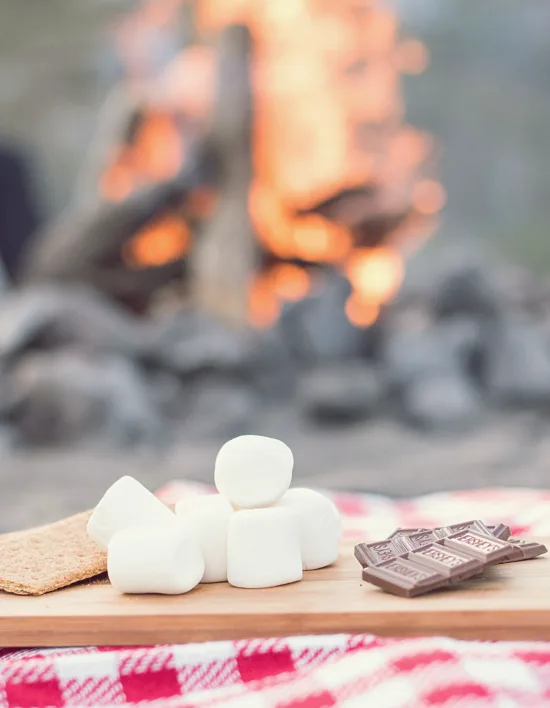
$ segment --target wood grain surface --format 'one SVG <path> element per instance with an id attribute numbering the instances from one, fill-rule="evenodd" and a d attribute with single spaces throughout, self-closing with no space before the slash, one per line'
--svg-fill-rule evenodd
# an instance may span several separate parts
<path id="1" fill-rule="evenodd" d="M 107 583 L 83 584 L 38 597 L 26 597 L 0 594 L 0 646 L 65 646 L 179 643 L 252 637 L 351 632 L 391 636 L 444 635 L 461 638 L 550 640 L 550 555 L 524 562 L 505 564 L 488 569 L 485 577 L 463 583 L 456 588 L 413 599 L 404 599 L 389 595 L 362 581 L 360 567 L 353 557 L 351 545 L 343 546 L 339 561 L 330 568 L 305 573 L 302 582 L 270 589 L 256 590 L 237 589 L 224 584 L 201 585 L 183 596 L 121 596 Z M 548 547 L 550 539 L 541 539 Z"/>

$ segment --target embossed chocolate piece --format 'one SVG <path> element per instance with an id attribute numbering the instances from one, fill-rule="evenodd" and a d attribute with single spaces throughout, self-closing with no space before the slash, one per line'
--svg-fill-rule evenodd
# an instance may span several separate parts
<path id="1" fill-rule="evenodd" d="M 408 536 L 405 536 L 400 539 L 403 545 L 409 550 L 414 550 L 431 543 L 435 542 L 439 537 L 436 533 L 437 529 L 427 530 L 414 533 Z"/>
<path id="2" fill-rule="evenodd" d="M 504 559 L 511 553 L 511 545 L 507 542 L 492 536 L 484 534 L 469 529 L 454 534 L 443 539 L 439 542 L 450 548 L 461 551 L 478 558 L 488 564 L 492 564 Z"/>
<path id="3" fill-rule="evenodd" d="M 354 556 L 363 567 L 377 565 L 406 553 L 407 549 L 401 542 L 401 539 L 398 538 L 393 540 L 386 540 L 378 542 L 365 543 L 361 543 L 355 546 Z"/>
<path id="4" fill-rule="evenodd" d="M 484 564 L 481 560 L 460 552 L 446 548 L 440 541 L 429 545 L 424 546 L 411 553 L 406 557 L 413 559 L 417 563 L 431 568 L 448 578 L 453 582 L 469 578 L 483 570 Z"/>
<path id="5" fill-rule="evenodd" d="M 364 567 L 362 574 L 364 580 L 390 593 L 403 597 L 414 597 L 444 587 L 450 583 L 449 579 L 433 569 L 424 568 L 407 559 L 399 557 L 390 560 L 376 566 Z"/>

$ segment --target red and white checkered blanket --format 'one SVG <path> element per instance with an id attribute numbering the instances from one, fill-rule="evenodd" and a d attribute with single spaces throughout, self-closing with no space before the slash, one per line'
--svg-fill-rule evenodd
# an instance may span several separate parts
<path id="1" fill-rule="evenodd" d="M 0 708 L 37 708 L 73 706 L 124 706 L 196 708 L 223 706 L 230 708 L 323 708 L 333 706 L 352 708 L 475 708 L 479 706 L 501 708 L 550 706 L 550 643 L 492 642 L 468 642 L 442 638 L 387 639 L 370 636 L 332 635 L 150 647 L 35 650 L 3 650 L 0 654 Z M 550 492 L 502 489 L 429 495 L 406 501 L 393 501 L 379 496 L 339 494 L 332 496 L 342 512 L 346 537 L 367 541 L 383 537 L 399 526 L 441 525 L 478 517 L 489 523 L 507 522 L 516 535 L 550 535 Z M 165 501 L 210 490 L 196 485 L 173 483 L 159 493 Z"/>

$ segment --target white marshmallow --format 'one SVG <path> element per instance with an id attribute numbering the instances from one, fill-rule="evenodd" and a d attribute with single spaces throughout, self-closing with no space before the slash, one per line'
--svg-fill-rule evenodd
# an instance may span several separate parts
<path id="1" fill-rule="evenodd" d="M 204 561 L 199 543 L 195 536 L 178 527 L 156 526 L 129 527 L 114 534 L 108 546 L 107 562 L 109 579 L 112 585 L 120 592 L 133 594 L 140 593 L 179 594 L 187 592 L 198 585 L 204 572 Z"/>
<path id="2" fill-rule="evenodd" d="M 232 586 L 244 588 L 261 588 L 277 586 L 301 580 L 302 572 L 299 532 L 295 514 L 287 509 L 274 507 L 258 509 L 237 511 L 231 517 L 229 524 L 227 542 L 228 580 Z"/>
<path id="3" fill-rule="evenodd" d="M 279 507 L 295 512 L 298 520 L 301 546 L 301 555 L 304 570 L 313 570 L 327 566 L 335 562 L 338 558 L 339 544 L 342 534 L 342 525 L 340 515 L 336 507 L 330 499 L 315 491 L 304 488 L 296 488 L 288 491 L 276 505 Z"/>
<path id="4" fill-rule="evenodd" d="M 218 491 L 230 501 L 234 506 L 246 509 L 271 505 L 281 498 L 290 485 L 294 460 L 292 452 L 286 444 L 274 438 L 252 435 L 245 435 L 233 439 L 224 444 L 217 455 L 215 466 L 215 483 Z"/>
<path id="5" fill-rule="evenodd" d="M 230 502 L 220 495 L 208 495 L 192 500 L 187 499 L 176 503 L 176 514 L 183 527 L 196 535 L 200 543 L 205 562 L 205 571 L 201 582 L 206 583 L 223 582 L 227 581 L 227 532 L 230 518 L 235 512 Z"/>
<path id="6" fill-rule="evenodd" d="M 110 487 L 99 502 L 88 521 L 87 530 L 89 536 L 102 547 L 106 548 L 113 535 L 118 531 L 131 526 L 163 524 L 164 525 L 177 525 L 177 518 L 171 510 L 135 479 L 129 476 L 124 476 Z"/>

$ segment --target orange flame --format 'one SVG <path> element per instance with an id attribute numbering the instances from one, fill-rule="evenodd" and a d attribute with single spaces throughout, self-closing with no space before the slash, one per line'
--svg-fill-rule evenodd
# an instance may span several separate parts
<path id="1" fill-rule="evenodd" d="M 372 249 L 359 249 L 354 252 L 348 264 L 347 275 L 353 287 L 360 295 L 365 300 L 377 303 L 385 302 L 395 295 L 402 282 L 404 274 L 404 266 L 402 258 L 395 249 L 383 246 Z"/>
<path id="2" fill-rule="evenodd" d="M 142 125 L 138 128 L 133 144 L 121 147 L 100 181 L 100 190 L 104 197 L 111 201 L 119 201 L 125 198 L 135 189 L 147 183 L 169 179 L 177 174 L 183 161 L 183 143 L 174 117 L 166 113 L 152 112 L 145 117 Z"/>
<path id="3" fill-rule="evenodd" d="M 133 149 L 133 157 L 134 163 L 144 178 L 151 181 L 161 181 L 169 179 L 176 175 L 183 161 L 183 148 L 179 132 L 173 116 L 159 113 L 153 114 L 147 117 L 137 132 Z"/>
<path id="4" fill-rule="evenodd" d="M 130 163 L 121 156 L 118 160 L 113 163 L 103 174 L 100 179 L 99 188 L 101 194 L 111 201 L 116 202 L 122 201 L 132 193 L 135 185 L 135 171 Z"/>
<path id="5" fill-rule="evenodd" d="M 260 327 L 266 327 L 272 324 L 278 316 L 283 302 L 300 300 L 308 294 L 311 284 L 309 275 L 304 269 L 297 265 L 286 263 L 281 263 L 272 267 L 267 271 L 256 276 L 250 287 L 250 318 L 253 324 Z"/>
<path id="6" fill-rule="evenodd" d="M 310 287 L 310 278 L 303 268 L 292 264 L 281 263 L 273 267 L 270 272 L 270 276 L 272 280 L 274 292 L 283 300 L 299 300 L 306 296 Z"/>
<path id="7" fill-rule="evenodd" d="M 347 274 L 353 289 L 345 308 L 348 318 L 359 326 L 369 326 L 377 319 L 381 306 L 396 293 L 403 279 L 406 232 L 413 230 L 407 219 L 389 238 L 386 246 L 373 249 L 355 249 L 351 231 L 314 214 L 300 215 L 345 189 L 373 186 L 377 194 L 372 211 L 391 215 L 410 208 L 417 218 L 432 218 L 445 204 L 444 188 L 424 173 L 420 181 L 417 175 L 431 148 L 430 137 L 402 123 L 403 108 L 399 85 L 399 72 L 420 73 L 429 63 L 428 49 L 419 41 L 410 39 L 398 42 L 396 12 L 383 6 L 351 0 L 197 0 L 195 4 L 197 31 L 204 36 L 234 22 L 245 22 L 250 28 L 255 41 L 252 74 L 255 107 L 253 138 L 254 180 L 249 197 L 249 211 L 261 245 L 278 258 L 337 264 Z M 145 183 L 168 179 L 176 175 L 185 159 L 185 144 L 180 131 L 178 116 L 194 125 L 207 122 L 215 89 L 215 54 L 205 46 L 192 46 L 179 53 L 156 83 L 156 110 L 149 110 L 131 145 L 120 147 L 101 179 L 100 190 L 109 199 L 120 200 Z M 251 322 L 265 327 L 278 317 L 283 300 L 304 298 L 310 287 L 310 276 L 303 268 L 286 262 L 256 276 L 250 286 Z M 140 231 L 124 252 L 132 266 L 157 265 L 182 257 L 190 247 L 190 231 L 180 216 L 172 215 Z M 135 46 L 138 32 L 171 24 L 182 0 L 147 0 L 121 35 L 130 73 L 138 77 L 145 75 L 143 56 Z M 212 195 L 207 193 L 189 201 L 186 216 L 195 216 L 207 209 Z"/>
<path id="8" fill-rule="evenodd" d="M 368 327 L 375 323 L 378 318 L 380 311 L 380 306 L 364 302 L 356 293 L 352 293 L 346 302 L 345 309 L 346 315 L 351 323 L 357 327 Z"/>
<path id="9" fill-rule="evenodd" d="M 140 230 L 126 246 L 123 254 L 127 263 L 134 268 L 159 266 L 177 260 L 188 250 L 190 243 L 190 232 L 184 221 L 176 215 L 169 215 L 158 220 Z"/>

